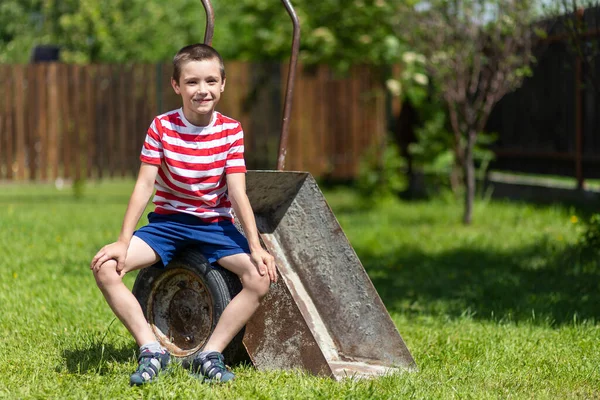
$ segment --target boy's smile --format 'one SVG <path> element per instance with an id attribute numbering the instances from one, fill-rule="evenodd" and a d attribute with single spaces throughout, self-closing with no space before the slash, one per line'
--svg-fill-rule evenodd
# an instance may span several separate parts
<path id="1" fill-rule="evenodd" d="M 199 61 L 189 61 L 182 66 L 179 82 L 171 80 L 172 86 L 175 92 L 182 97 L 184 117 L 191 123 L 198 126 L 206 126 L 210 124 L 215 107 L 219 100 L 225 86 L 225 80 L 221 78 L 220 65 L 218 59 L 211 59 Z"/>

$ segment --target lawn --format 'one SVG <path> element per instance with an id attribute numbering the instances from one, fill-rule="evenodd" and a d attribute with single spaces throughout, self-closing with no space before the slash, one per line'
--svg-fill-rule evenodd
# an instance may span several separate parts
<path id="1" fill-rule="evenodd" d="M 69 186 L 58 191 L 54 186 L 4 184 L 0 191 L 0 349 L 0 398 L 140 399 L 145 398 L 273 399 L 512 398 L 600 398 L 600 326 L 597 321 L 600 299 L 600 267 L 596 264 L 582 264 L 573 251 L 586 211 L 566 206 L 544 206 L 492 201 L 476 203 L 473 227 L 460 225 L 461 204 L 443 199 L 418 202 L 388 201 L 375 205 L 365 205 L 348 188 L 330 188 L 324 191 L 330 205 L 371 278 L 418 365 L 419 372 L 403 373 L 370 380 L 337 382 L 296 371 L 261 372 L 247 366 L 236 366 L 237 381 L 225 386 L 209 386 L 196 381 L 176 365 L 156 383 L 142 388 L 128 387 L 128 376 L 135 368 L 136 345 L 110 311 L 94 283 L 88 264 L 97 249 L 116 238 L 133 181 L 119 181 L 87 184 L 77 197 Z M 127 283 L 132 286 L 135 276 L 128 276 Z"/>

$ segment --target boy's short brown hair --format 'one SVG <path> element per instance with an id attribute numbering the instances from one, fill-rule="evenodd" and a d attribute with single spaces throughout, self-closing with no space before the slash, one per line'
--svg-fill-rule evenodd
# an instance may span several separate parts
<path id="1" fill-rule="evenodd" d="M 178 84 L 182 67 L 186 63 L 192 61 L 199 61 L 215 59 L 219 62 L 222 81 L 225 79 L 225 71 L 223 59 L 217 51 L 209 45 L 199 43 L 186 46 L 179 50 L 173 59 L 173 78 Z"/>

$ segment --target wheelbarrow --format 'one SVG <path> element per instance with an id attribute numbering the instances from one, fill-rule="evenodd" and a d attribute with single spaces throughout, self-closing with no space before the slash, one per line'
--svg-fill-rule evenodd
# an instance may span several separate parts
<path id="1" fill-rule="evenodd" d="M 293 22 L 294 30 L 283 117 L 282 130 L 276 171 L 248 171 L 246 177 L 247 193 L 254 212 L 262 245 L 274 257 L 280 278 L 270 291 L 253 317 L 225 350 L 225 358 L 230 362 L 250 361 L 257 369 L 301 369 L 317 375 L 335 378 L 377 376 L 395 371 L 416 369 L 416 364 L 362 265 L 311 174 L 307 172 L 289 172 L 284 170 L 293 89 L 300 36 L 298 18 L 289 0 L 281 0 Z M 136 279 L 133 290 L 157 338 L 184 366 L 188 366 L 210 336 L 224 308 L 241 289 L 240 280 L 226 269 L 212 267 L 197 249 L 189 248 L 177 255 L 167 268 L 152 266 L 141 271 Z M 204 44 L 211 44 L 214 25 L 214 14 L 209 0 L 202 0 L 207 18 Z"/>

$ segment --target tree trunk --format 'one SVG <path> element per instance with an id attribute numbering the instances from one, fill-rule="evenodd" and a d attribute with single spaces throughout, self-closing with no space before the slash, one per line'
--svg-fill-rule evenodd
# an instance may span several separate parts
<path id="1" fill-rule="evenodd" d="M 464 170 L 465 190 L 465 199 L 463 221 L 464 225 L 470 225 L 472 221 L 472 214 L 475 195 L 476 184 L 473 151 L 476 139 L 476 131 L 470 129 L 467 136 L 466 148 L 464 154 L 464 161 L 463 166 Z"/>

